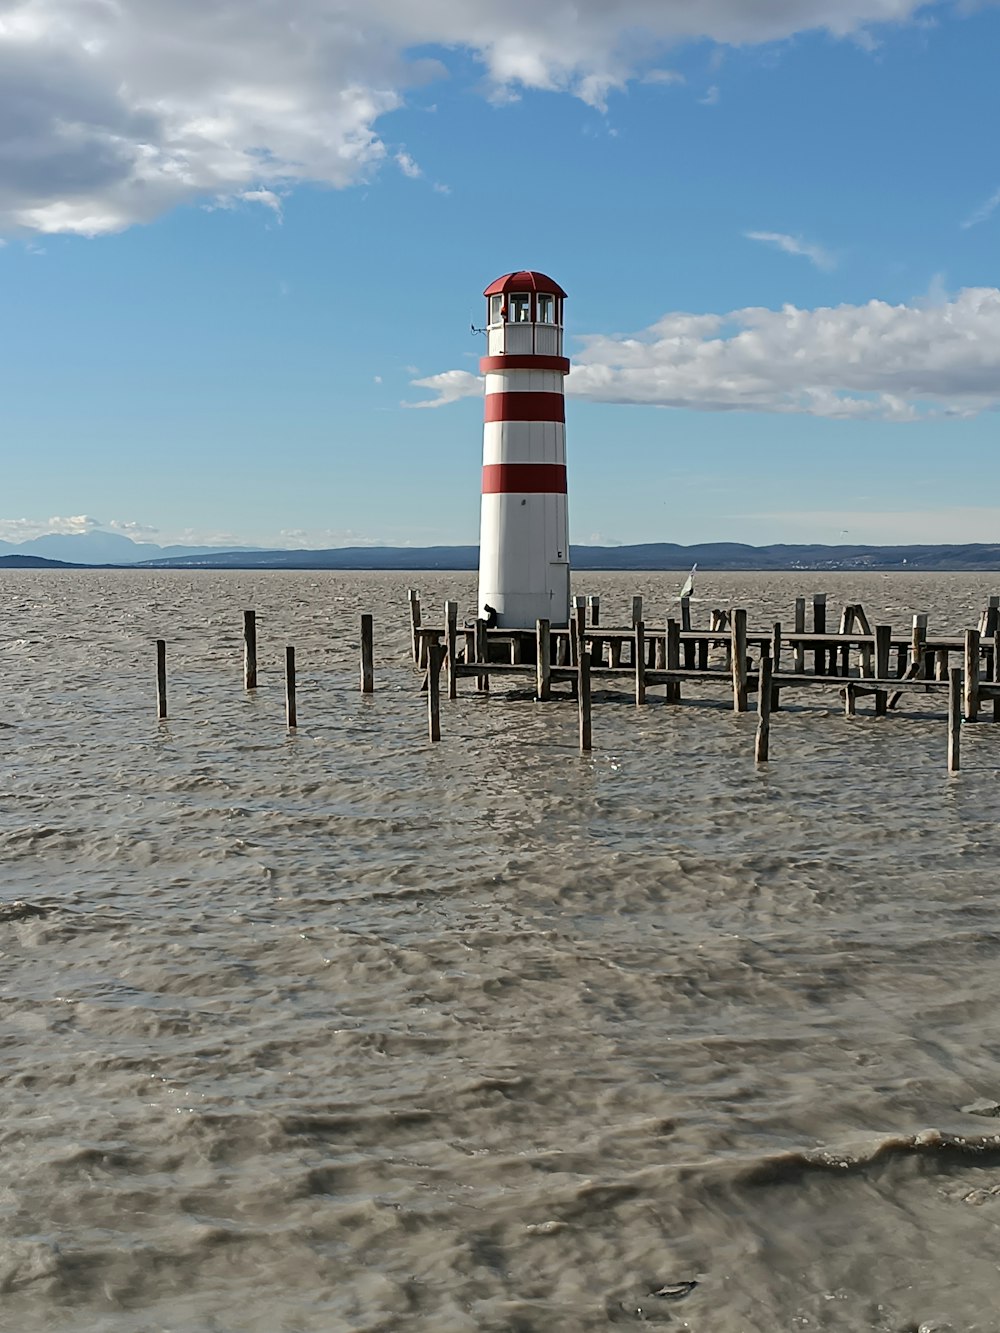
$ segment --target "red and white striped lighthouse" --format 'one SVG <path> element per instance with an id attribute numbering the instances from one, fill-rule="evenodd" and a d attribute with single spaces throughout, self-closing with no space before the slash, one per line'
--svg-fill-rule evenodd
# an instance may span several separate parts
<path id="1" fill-rule="evenodd" d="M 530 629 L 539 618 L 557 625 L 569 623 L 570 577 L 565 444 L 564 379 L 571 365 L 563 353 L 563 304 L 566 294 L 554 280 L 539 272 L 521 271 L 502 276 L 486 288 L 488 353 L 479 363 L 486 380 L 479 584 L 479 614 L 488 619 L 494 611 L 497 625 Z"/>

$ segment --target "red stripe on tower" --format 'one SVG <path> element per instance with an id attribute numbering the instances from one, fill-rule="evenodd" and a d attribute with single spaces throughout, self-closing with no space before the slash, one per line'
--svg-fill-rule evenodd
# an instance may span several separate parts
<path id="1" fill-rule="evenodd" d="M 503 463 L 483 466 L 482 494 L 567 494 L 567 474 L 565 465 L 540 463 Z"/>
<path id="2" fill-rule="evenodd" d="M 565 401 L 562 393 L 548 392 L 512 391 L 485 394 L 485 423 L 510 421 L 517 422 L 565 422 Z"/>

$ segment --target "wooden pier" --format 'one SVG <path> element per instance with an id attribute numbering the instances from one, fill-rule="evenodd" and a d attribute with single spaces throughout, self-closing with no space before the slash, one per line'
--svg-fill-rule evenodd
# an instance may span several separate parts
<path id="1" fill-rule="evenodd" d="M 930 635 L 925 614 L 916 614 L 905 632 L 884 624 L 871 625 L 861 604 L 845 605 L 836 630 L 827 629 L 825 595 L 812 597 L 812 625 L 806 626 L 806 598 L 796 599 L 792 629 L 778 621 L 763 629 L 750 629 L 745 609 L 713 608 L 704 627 L 694 628 L 688 599 L 680 601 L 679 615 L 654 626 L 644 622 L 641 597 L 632 598 L 631 625 L 601 625 L 599 598 L 575 596 L 569 626 L 554 626 L 543 620 L 531 628 L 489 628 L 483 619 L 458 626 L 456 602 L 446 602 L 442 624 L 425 624 L 418 591 L 409 591 L 412 654 L 423 674 L 423 687 L 437 693 L 436 673 L 444 670 L 448 699 L 456 698 L 461 679 L 475 680 L 477 692 L 489 692 L 491 680 L 530 682 L 539 701 L 549 699 L 555 686 L 564 685 L 579 701 L 581 750 L 591 749 L 591 691 L 594 678 L 609 685 L 626 684 L 638 705 L 646 704 L 648 691 L 663 686 L 665 703 L 679 704 L 688 685 L 716 687 L 731 699 L 734 712 L 748 712 L 750 695 L 758 694 L 757 762 L 768 761 L 770 720 L 786 691 L 838 690 L 848 717 L 856 716 L 860 700 L 871 699 L 875 715 L 885 716 L 913 693 L 933 697 L 950 720 L 949 769 L 958 770 L 958 721 L 976 722 L 985 703 L 992 702 L 992 720 L 1000 721 L 1000 597 L 991 597 L 976 626 L 959 635 Z"/>

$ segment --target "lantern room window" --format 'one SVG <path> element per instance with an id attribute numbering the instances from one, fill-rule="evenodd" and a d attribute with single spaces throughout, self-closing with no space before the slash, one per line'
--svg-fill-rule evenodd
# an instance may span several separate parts
<path id="1" fill-rule="evenodd" d="M 555 310 L 555 300 L 554 296 L 547 294 L 539 294 L 537 297 L 537 322 L 548 324 L 554 323 Z"/>
<path id="2" fill-rule="evenodd" d="M 504 323 L 504 303 L 502 295 L 497 294 L 492 296 L 490 300 L 489 321 L 490 325 L 498 325 Z"/>
<path id="3" fill-rule="evenodd" d="M 531 316 L 531 298 L 529 294 L 513 294 L 508 299 L 508 321 L 513 323 L 530 322 Z"/>

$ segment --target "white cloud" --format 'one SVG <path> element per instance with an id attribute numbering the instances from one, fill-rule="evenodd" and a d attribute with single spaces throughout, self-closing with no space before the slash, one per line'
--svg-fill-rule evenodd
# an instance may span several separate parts
<path id="1" fill-rule="evenodd" d="M 87 533 L 105 527 L 100 521 L 87 515 L 68 517 L 53 516 L 47 519 L 36 519 L 20 518 L 0 519 L 0 540 L 15 543 L 27 541 L 39 536 L 48 534 L 75 535 Z"/>
<path id="2" fill-rule="evenodd" d="M 967 229 L 986 221 L 990 218 L 1000 205 L 1000 186 L 990 197 L 965 220 L 960 224 L 963 229 Z"/>
<path id="3" fill-rule="evenodd" d="M 813 540 L 852 545 L 963 543 L 980 541 L 993 542 L 1000 531 L 1000 506 L 946 506 L 941 508 L 886 511 L 871 510 L 789 511 L 747 515 L 745 517 L 781 524 L 790 540 L 794 540 L 797 531 Z"/>
<path id="4" fill-rule="evenodd" d="M 404 102 L 408 89 L 442 75 L 441 65 L 414 53 L 432 46 L 469 52 L 485 69 L 487 88 L 501 99 L 525 88 L 569 92 L 596 106 L 651 66 L 663 51 L 684 42 L 766 43 L 808 30 L 826 30 L 835 37 L 856 37 L 874 24 L 911 22 L 926 7 L 925 0 L 615 0 L 576 0 L 571 10 L 528 0 L 299 0 L 144 0 L 0 0 L 0 230 L 97 235 L 151 219 L 181 202 L 250 196 L 272 208 L 278 192 L 305 180 L 338 188 L 370 178 L 388 154 L 376 128 L 381 117 Z"/>
<path id="5" fill-rule="evenodd" d="M 702 105 L 712 106 L 718 104 L 720 97 L 720 90 L 718 85 L 711 85 L 708 89 L 705 95 L 698 99 Z"/>
<path id="6" fill-rule="evenodd" d="M 264 189 L 246 190 L 240 193 L 239 197 L 242 201 L 259 203 L 274 212 L 279 221 L 283 221 L 283 211 L 281 197 L 272 190 Z"/>
<path id="7" fill-rule="evenodd" d="M 748 231 L 743 234 L 746 238 L 774 246 L 786 253 L 807 258 L 817 267 L 824 270 L 833 270 L 836 262 L 834 256 L 822 246 L 806 241 L 802 238 L 782 233 L 758 231 Z"/>
<path id="8" fill-rule="evenodd" d="M 634 336 L 595 334 L 583 336 L 566 389 L 574 397 L 607 403 L 639 404 L 700 410 L 800 413 L 831 418 L 912 421 L 934 414 L 969 416 L 1000 408 L 1000 288 L 966 288 L 941 305 L 893 305 L 880 301 L 811 310 L 787 306 L 777 311 L 753 306 L 721 315 L 673 313 Z M 413 381 L 438 397 L 412 406 L 438 407 L 482 392 L 482 381 L 467 371 L 454 370 Z"/>
<path id="9" fill-rule="evenodd" d="M 672 85 L 683 84 L 687 81 L 682 73 L 671 69 L 657 69 L 648 70 L 642 77 L 642 82 L 649 84 Z"/>
<path id="10" fill-rule="evenodd" d="M 407 152 L 400 150 L 395 154 L 395 160 L 401 171 L 405 176 L 411 179 L 416 179 L 422 176 L 422 170 L 416 162 Z"/>

